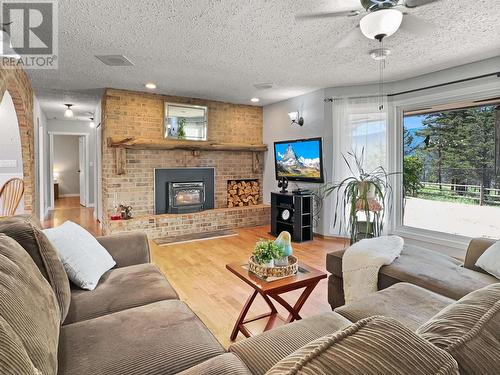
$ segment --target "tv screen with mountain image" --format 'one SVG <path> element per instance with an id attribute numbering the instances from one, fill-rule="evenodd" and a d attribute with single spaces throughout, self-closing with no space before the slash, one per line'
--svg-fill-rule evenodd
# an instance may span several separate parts
<path id="1" fill-rule="evenodd" d="M 276 178 L 278 180 L 284 177 L 290 180 L 295 181 L 316 182 L 320 183 L 324 181 L 323 175 L 322 150 L 322 142 L 321 138 L 313 138 L 309 139 L 275 142 L 274 146 Z"/>

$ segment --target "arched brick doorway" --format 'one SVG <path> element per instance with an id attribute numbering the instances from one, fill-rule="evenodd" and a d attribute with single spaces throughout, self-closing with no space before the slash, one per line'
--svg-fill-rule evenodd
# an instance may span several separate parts
<path id="1" fill-rule="evenodd" d="M 13 101 L 17 116 L 21 141 L 23 168 L 23 178 L 25 183 L 24 208 L 26 213 L 33 213 L 35 205 L 35 169 L 33 114 L 33 92 L 30 80 L 26 72 L 20 69 L 5 69 L 0 66 L 0 98 L 3 98 L 5 91 L 9 92 Z"/>

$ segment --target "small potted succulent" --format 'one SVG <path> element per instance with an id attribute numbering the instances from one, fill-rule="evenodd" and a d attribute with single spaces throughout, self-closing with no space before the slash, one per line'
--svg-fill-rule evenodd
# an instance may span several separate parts
<path id="1" fill-rule="evenodd" d="M 257 242 L 257 243 L 252 254 L 255 262 L 263 266 L 268 267 L 274 267 L 274 260 L 282 258 L 285 256 L 285 252 L 282 246 L 280 246 L 271 240 L 261 240 Z"/>

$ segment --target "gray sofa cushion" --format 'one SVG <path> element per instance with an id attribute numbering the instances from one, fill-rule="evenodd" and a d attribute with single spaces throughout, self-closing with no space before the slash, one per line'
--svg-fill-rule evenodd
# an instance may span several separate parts
<path id="1" fill-rule="evenodd" d="M 352 324 L 351 322 L 340 315 L 333 312 L 328 312 L 288 324 L 236 343 L 231 346 L 229 350 L 237 355 L 244 362 L 254 375 L 263 375 L 275 364 L 304 345 L 316 339 L 344 328 Z"/>
<path id="2" fill-rule="evenodd" d="M 446 352 L 434 346 L 403 326 L 393 319 L 381 317 L 372 317 L 361 321 L 339 332 L 321 338 L 306 345 L 274 366 L 267 374 L 272 375 L 367 375 L 409 374 L 416 375 L 459 375 L 456 361 Z"/>
<path id="3" fill-rule="evenodd" d="M 207 328 L 183 302 L 176 300 L 168 300 L 126 310 L 69 325 L 62 326 L 59 347 L 59 375 L 88 375 L 129 374 L 146 375 L 157 374 L 166 375 L 178 373 L 225 352 Z"/>
<path id="4" fill-rule="evenodd" d="M 104 274 L 95 290 L 91 291 L 87 291 L 80 289 L 76 289 L 72 290 L 72 298 L 67 317 L 64 324 L 68 324 L 89 319 L 158 301 L 178 298 L 177 294 L 161 272 L 155 265 L 149 263 L 141 264 L 117 269 L 113 269 Z"/>
<path id="5" fill-rule="evenodd" d="M 148 239 L 146 233 L 142 232 L 130 232 L 126 233 L 122 233 L 114 235 L 105 236 L 96 238 L 99 243 L 107 250 L 116 262 L 116 268 L 119 268 L 133 265 L 151 262 L 151 257 Z"/>
<path id="6" fill-rule="evenodd" d="M 57 373 L 57 351 L 60 323 L 60 312 L 55 296 L 50 286 L 26 251 L 14 240 L 4 234 L 0 234 L 0 315 L 18 336 L 33 365 L 44 374 L 51 375 Z M 0 342 L 0 350 L 3 350 L 3 342 Z"/>
<path id="7" fill-rule="evenodd" d="M 19 215 L 10 217 L 0 218 L 0 233 L 4 233 L 18 242 L 31 257 L 42 274 L 52 287 L 59 305 L 61 323 L 65 320 L 71 299 L 70 292 L 70 286 L 68 278 L 56 251 L 47 238 L 41 230 L 40 222 L 32 216 L 28 215 Z"/>
<path id="8" fill-rule="evenodd" d="M 178 374 L 179 375 L 252 375 L 252 374 L 239 358 L 231 353 L 225 353 L 227 354 L 220 355 L 193 367 Z"/>
<path id="9" fill-rule="evenodd" d="M 376 315 L 393 318 L 414 332 L 420 326 L 444 308 L 456 301 L 408 283 L 398 283 L 388 288 L 372 294 L 361 300 L 335 309 L 336 312 L 354 322 Z"/>
<path id="10" fill-rule="evenodd" d="M 433 251 L 406 245 L 403 250 L 401 256 L 390 265 L 382 267 L 379 274 L 379 289 L 383 289 L 399 282 L 407 282 L 421 287 L 447 297 L 457 300 L 469 293 L 490 284 L 498 282 L 498 280 L 492 276 L 461 267 L 461 262 L 449 256 Z M 342 277 L 342 258 L 344 251 L 338 251 L 327 254 L 327 270 L 338 277 Z"/>
<path id="11" fill-rule="evenodd" d="M 43 375 L 34 366 L 25 349 L 18 335 L 13 330 L 11 326 L 0 315 L 0 341 L 1 345 L 0 354 L 0 373 L 3 375 Z"/>
<path id="12" fill-rule="evenodd" d="M 449 352 L 457 360 L 462 375 L 485 374 L 498 374 L 500 370 L 500 283 L 498 283 L 473 292 L 444 309 L 417 330 L 420 335 L 436 346 Z"/>

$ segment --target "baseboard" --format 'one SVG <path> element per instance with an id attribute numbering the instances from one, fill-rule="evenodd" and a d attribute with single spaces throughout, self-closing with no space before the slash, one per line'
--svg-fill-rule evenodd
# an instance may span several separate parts
<path id="1" fill-rule="evenodd" d="M 59 196 L 60 198 L 71 197 L 78 197 L 81 195 L 79 194 L 60 194 Z"/>

